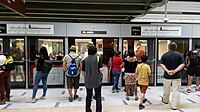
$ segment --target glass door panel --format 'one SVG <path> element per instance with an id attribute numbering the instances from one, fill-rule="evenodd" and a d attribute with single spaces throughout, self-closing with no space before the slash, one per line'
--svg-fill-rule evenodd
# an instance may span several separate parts
<path id="1" fill-rule="evenodd" d="M 184 55 L 184 54 L 187 50 L 188 52 L 189 47 L 188 44 L 189 46 L 188 41 L 189 43 L 188 39 L 161 39 L 163 40 L 158 40 L 158 59 L 157 63 L 158 61 L 157 70 L 157 84 L 160 85 L 163 83 L 163 77 L 164 71 L 160 66 L 160 60 L 163 54 L 168 51 L 168 44 L 171 42 L 175 42 L 177 45 L 177 51 L 181 53 L 182 53 L 183 57 Z M 186 85 L 187 83 L 187 75 L 185 71 L 183 70 L 179 73 L 181 73 L 181 80 L 183 81 L 181 81 L 183 85 Z"/>
<path id="2" fill-rule="evenodd" d="M 155 50 L 154 52 L 155 46 L 155 40 L 153 39 L 123 39 L 123 58 L 125 58 L 128 54 L 128 50 L 132 49 L 134 50 L 136 55 L 137 55 L 136 51 L 137 49 L 137 45 L 140 44 L 141 46 L 140 48 L 144 53 L 145 54 L 149 57 L 148 58 L 147 64 L 149 64 L 151 68 L 152 74 L 150 78 L 149 79 L 149 83 L 150 85 L 154 85 L 155 69 L 155 55 L 154 57 Z M 123 80 L 123 84 L 124 86 L 124 82 Z"/>
<path id="3" fill-rule="evenodd" d="M 69 38 L 69 41 L 72 42 L 68 44 L 70 45 L 69 48 L 71 45 L 75 45 L 77 48 L 77 50 L 80 54 L 81 52 L 82 57 L 84 57 L 84 55 L 87 50 L 87 45 L 89 42 L 93 42 L 94 44 L 97 48 L 97 53 L 103 57 L 102 59 L 103 59 L 105 70 L 104 68 L 103 75 L 103 81 L 101 82 L 106 83 L 113 83 L 111 82 L 112 76 L 110 76 L 108 67 L 107 66 L 110 56 L 111 58 L 114 54 L 115 53 L 113 52 L 118 50 L 118 39 L 112 38 L 85 38 L 87 39 L 75 38 L 73 41 L 73 38 Z M 82 74 L 80 78 L 80 83 L 84 83 L 84 78 L 83 80 Z"/>
<path id="4" fill-rule="evenodd" d="M 11 71 L 11 86 L 15 88 L 20 88 L 25 86 L 25 67 L 24 52 L 24 39 L 22 38 L 12 38 L 8 41 L 10 41 L 10 55 L 13 57 L 15 65 L 15 69 Z"/>
<path id="5" fill-rule="evenodd" d="M 52 70 L 50 72 L 48 77 L 47 84 L 53 86 L 64 86 L 64 78 L 63 71 L 62 60 L 64 52 L 63 41 L 65 40 L 62 38 L 41 38 L 32 37 L 28 38 L 28 43 L 30 47 L 28 47 L 29 51 L 28 55 L 29 59 L 29 66 L 30 71 L 29 80 L 29 87 L 32 86 L 33 86 L 34 79 L 36 74 L 36 69 L 34 60 L 35 60 L 36 55 L 40 54 L 39 53 L 40 48 L 44 46 L 45 47 L 46 47 L 49 54 L 49 58 L 52 60 L 53 66 Z M 41 86 L 41 81 L 40 84 Z"/>

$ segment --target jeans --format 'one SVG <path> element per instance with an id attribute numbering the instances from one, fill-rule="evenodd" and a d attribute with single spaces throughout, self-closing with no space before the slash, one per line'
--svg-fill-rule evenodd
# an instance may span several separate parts
<path id="1" fill-rule="evenodd" d="M 121 72 L 119 72 L 112 70 L 112 73 L 114 77 L 114 83 L 112 88 L 113 92 L 116 88 L 117 90 L 119 79 Z"/>
<path id="2" fill-rule="evenodd" d="M 47 86 L 47 80 L 48 74 L 42 73 L 41 71 L 37 71 L 35 78 L 33 90 L 33 94 L 32 99 L 36 99 L 35 98 L 37 92 L 38 86 L 40 82 L 41 78 L 42 79 L 43 89 L 43 95 L 41 96 L 45 97 L 46 96 Z"/>
<path id="3" fill-rule="evenodd" d="M 102 107 L 101 92 L 101 86 L 96 88 L 95 89 L 96 104 L 96 112 L 102 112 Z M 92 112 L 91 107 L 91 101 L 93 94 L 93 89 L 90 89 L 86 88 L 87 93 L 86 100 L 86 112 Z"/>

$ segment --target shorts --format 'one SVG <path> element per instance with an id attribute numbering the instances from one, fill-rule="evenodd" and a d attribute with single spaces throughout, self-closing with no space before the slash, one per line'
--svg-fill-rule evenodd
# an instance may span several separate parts
<path id="1" fill-rule="evenodd" d="M 68 76 L 66 77 L 67 81 L 67 89 L 73 89 L 71 88 L 78 89 L 79 87 L 79 83 L 80 75 L 79 75 L 75 77 L 70 77 Z"/>
<path id="2" fill-rule="evenodd" d="M 144 94 L 145 94 L 148 87 L 149 86 L 144 85 L 140 85 L 140 92 Z"/>
<path id="3" fill-rule="evenodd" d="M 187 69 L 187 74 L 190 76 L 200 77 L 200 66 L 189 66 Z"/>
<path id="4" fill-rule="evenodd" d="M 124 76 L 125 82 L 126 85 L 131 85 L 136 84 L 136 81 L 137 77 L 135 73 L 126 73 L 126 71 Z"/>

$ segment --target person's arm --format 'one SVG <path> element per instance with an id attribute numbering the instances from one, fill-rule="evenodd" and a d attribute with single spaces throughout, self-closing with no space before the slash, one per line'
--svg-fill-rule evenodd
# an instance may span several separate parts
<path id="1" fill-rule="evenodd" d="M 183 69 L 185 66 L 185 64 L 183 63 L 181 64 L 175 69 L 173 74 L 174 74 L 179 71 Z"/>
<path id="2" fill-rule="evenodd" d="M 151 69 L 149 65 L 148 66 L 148 76 L 151 76 Z"/>
<path id="3" fill-rule="evenodd" d="M 161 68 L 166 72 L 168 72 L 166 73 L 170 75 L 170 71 L 168 70 L 164 64 L 160 64 Z"/>
<path id="4" fill-rule="evenodd" d="M 64 56 L 63 63 L 63 71 L 66 72 L 67 68 L 67 63 L 65 58 Z"/>

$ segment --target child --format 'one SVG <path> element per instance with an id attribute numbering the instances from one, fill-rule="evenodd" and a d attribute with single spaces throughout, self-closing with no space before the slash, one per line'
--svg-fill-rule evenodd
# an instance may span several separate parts
<path id="1" fill-rule="evenodd" d="M 150 76 L 151 70 L 149 65 L 147 64 L 146 64 L 148 57 L 146 55 L 142 55 L 141 58 L 142 63 L 138 65 L 136 69 L 136 73 L 138 77 L 138 83 L 140 87 L 140 93 L 141 91 L 140 97 L 140 101 L 139 108 L 140 110 L 145 108 L 145 106 L 141 104 L 144 103 L 148 100 L 145 98 L 145 94 L 148 87 L 149 81 L 148 77 Z"/>

